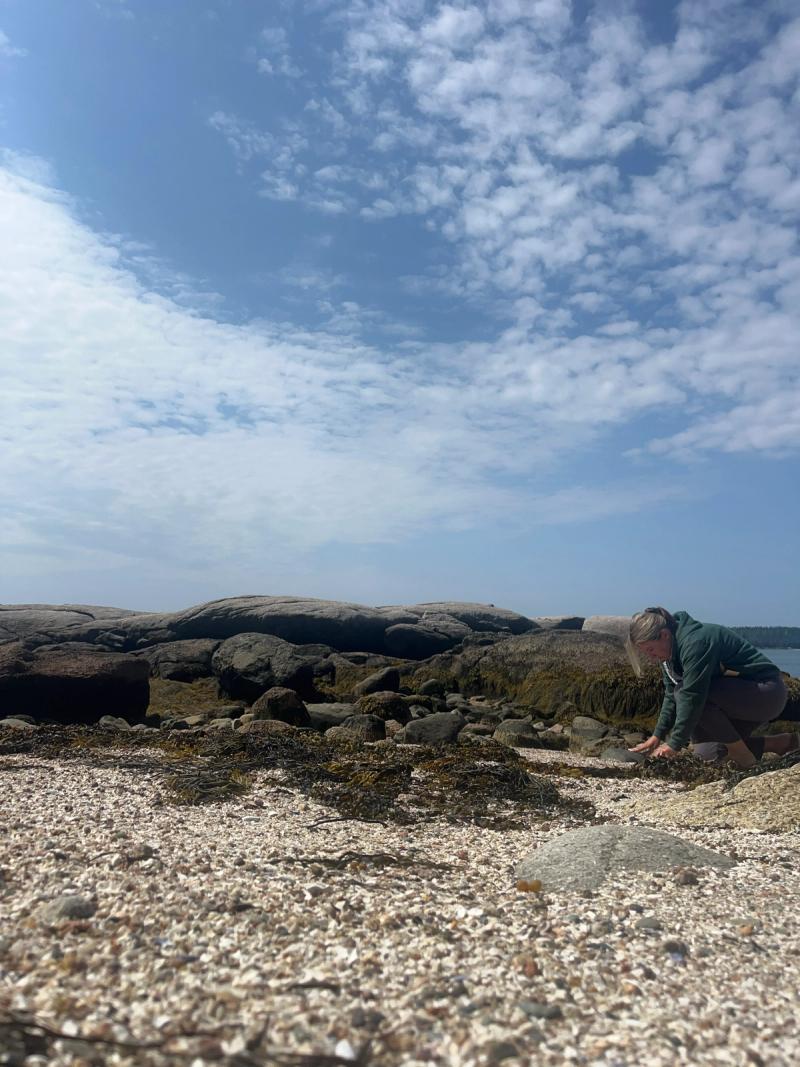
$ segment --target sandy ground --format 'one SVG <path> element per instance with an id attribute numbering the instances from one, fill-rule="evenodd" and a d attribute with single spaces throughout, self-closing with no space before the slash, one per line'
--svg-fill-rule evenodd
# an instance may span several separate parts
<path id="1" fill-rule="evenodd" d="M 580 823 L 530 818 L 524 830 L 494 831 L 433 820 L 408 827 L 328 820 L 334 813 L 292 791 L 288 781 L 260 772 L 252 792 L 234 801 L 194 808 L 165 805 L 158 773 L 18 756 L 0 757 L 0 1063 L 55 1067 L 112 1064 L 251 1067 L 258 1064 L 488 1065 L 502 1063 L 642 1065 L 719 1064 L 789 1067 L 800 1062 L 799 990 L 800 958 L 800 832 L 773 836 L 745 831 L 682 831 L 680 836 L 740 859 L 730 871 L 699 870 L 697 881 L 683 884 L 674 872 L 616 876 L 592 894 L 519 892 L 512 870 L 536 846 Z M 626 800 L 677 786 L 619 779 L 558 779 L 562 791 L 593 802 L 602 818 L 627 822 Z M 29 1027 L 25 1053 L 18 1019 L 26 1013 L 39 1024 L 74 1040 L 46 1036 L 38 1047 Z M 65 894 L 83 898 L 62 916 L 47 909 Z"/>

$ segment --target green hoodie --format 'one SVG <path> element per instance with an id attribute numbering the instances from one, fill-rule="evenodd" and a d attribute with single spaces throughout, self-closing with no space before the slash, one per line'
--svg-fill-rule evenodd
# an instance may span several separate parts
<path id="1" fill-rule="evenodd" d="M 666 691 L 654 733 L 662 741 L 669 735 L 669 747 L 678 750 L 687 745 L 707 701 L 710 686 L 713 680 L 728 672 L 749 680 L 764 678 L 778 672 L 778 668 L 751 644 L 723 626 L 698 622 L 685 612 L 675 612 L 677 627 L 674 637 L 671 660 L 661 666 Z M 675 679 L 680 683 L 676 688 Z"/>

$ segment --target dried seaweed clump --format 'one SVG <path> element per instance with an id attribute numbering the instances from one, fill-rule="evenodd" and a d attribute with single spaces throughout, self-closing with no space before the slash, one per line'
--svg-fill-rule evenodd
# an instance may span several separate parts
<path id="1" fill-rule="evenodd" d="M 420 777 L 420 792 L 426 808 L 443 815 L 450 821 L 473 821 L 490 826 L 502 821 L 511 803 L 518 810 L 522 808 L 547 813 L 565 805 L 563 798 L 551 781 L 530 773 L 525 762 L 518 755 L 498 746 L 498 750 L 479 758 L 466 758 L 462 749 L 437 754 L 432 758 L 423 758 L 416 768 Z"/>
<path id="2" fill-rule="evenodd" d="M 189 766 L 176 771 L 166 778 L 165 785 L 177 802 L 192 805 L 233 798 L 248 791 L 252 783 L 252 777 L 235 765 L 206 765 Z"/>
<path id="3" fill-rule="evenodd" d="M 651 759 L 637 765 L 632 765 L 629 773 L 631 777 L 650 779 L 657 779 L 684 784 L 690 788 L 721 780 L 725 782 L 727 789 L 732 789 L 743 779 L 766 773 L 789 768 L 800 761 L 800 752 L 793 752 L 779 758 L 759 761 L 751 768 L 741 769 L 731 761 L 719 764 L 702 761 L 688 754 L 672 760 Z"/>

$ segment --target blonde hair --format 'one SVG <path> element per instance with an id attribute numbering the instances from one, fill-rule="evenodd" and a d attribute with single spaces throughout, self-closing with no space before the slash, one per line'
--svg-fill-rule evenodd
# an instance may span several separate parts
<path id="1" fill-rule="evenodd" d="M 634 645 L 657 639 L 664 628 L 674 634 L 677 624 L 675 618 L 662 607 L 650 607 L 641 612 L 633 614 L 629 628 L 629 638 Z"/>
<path id="2" fill-rule="evenodd" d="M 624 642 L 625 650 L 632 668 L 638 677 L 642 677 L 644 673 L 636 646 L 647 641 L 656 640 L 664 628 L 674 634 L 677 626 L 674 616 L 662 607 L 650 607 L 632 616 L 629 628 L 629 633 Z"/>

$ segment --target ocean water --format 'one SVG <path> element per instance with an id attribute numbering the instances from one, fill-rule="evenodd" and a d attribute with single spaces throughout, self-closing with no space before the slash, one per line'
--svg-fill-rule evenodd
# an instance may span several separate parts
<path id="1" fill-rule="evenodd" d="M 800 649 L 786 648 L 771 649 L 769 648 L 763 648 L 759 650 L 764 653 L 771 661 L 783 671 L 788 673 L 793 676 L 800 677 Z"/>

